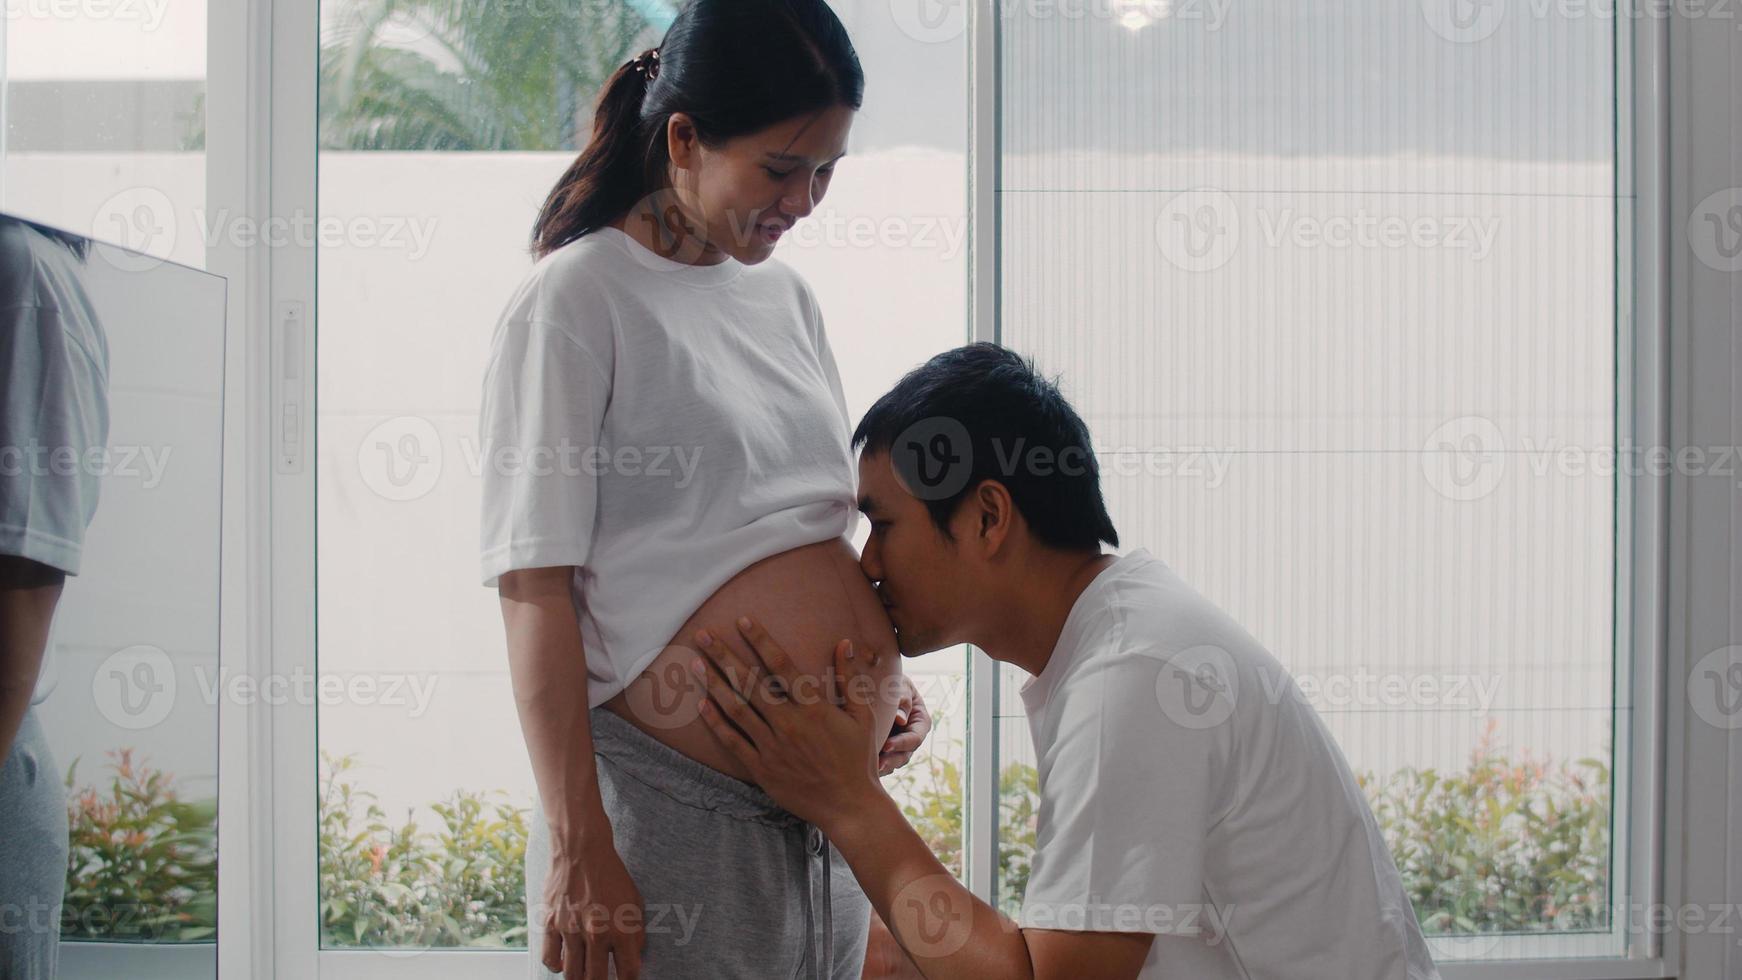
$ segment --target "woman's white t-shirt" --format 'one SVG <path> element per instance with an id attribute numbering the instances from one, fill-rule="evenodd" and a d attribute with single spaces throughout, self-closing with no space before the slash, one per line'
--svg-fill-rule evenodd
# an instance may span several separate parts
<path id="1" fill-rule="evenodd" d="M 619 230 L 606 226 L 537 260 L 500 315 L 483 380 L 480 431 L 482 468 L 481 570 L 485 587 L 511 569 L 573 565 L 571 588 L 588 663 L 590 707 L 620 692 L 655 658 L 695 609 L 737 572 L 766 556 L 851 533 L 856 520 L 855 467 L 844 395 L 813 293 L 801 277 L 781 260 L 694 266 L 662 257 Z"/>

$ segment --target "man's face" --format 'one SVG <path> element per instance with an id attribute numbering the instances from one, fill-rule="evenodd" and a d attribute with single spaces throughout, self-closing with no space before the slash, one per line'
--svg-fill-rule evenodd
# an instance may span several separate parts
<path id="1" fill-rule="evenodd" d="M 888 453 L 863 453 L 859 462 L 859 503 L 871 526 L 861 559 L 862 571 L 873 581 L 897 631 L 898 647 L 904 656 L 914 656 L 964 642 L 967 605 L 973 595 L 976 576 L 958 543 L 973 528 L 971 519 L 951 526 L 958 538 L 953 543 L 936 527 L 924 503 L 909 493 L 896 474 Z"/>

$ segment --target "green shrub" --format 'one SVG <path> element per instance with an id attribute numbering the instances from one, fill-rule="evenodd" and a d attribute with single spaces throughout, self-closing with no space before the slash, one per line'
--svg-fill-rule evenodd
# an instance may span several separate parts
<path id="1" fill-rule="evenodd" d="M 69 768 L 64 781 L 68 791 L 69 845 L 68 872 L 61 923 L 63 939 L 178 943 L 213 941 L 216 927 L 216 804 L 215 800 L 182 801 L 175 792 L 172 776 L 133 758 L 131 748 L 109 752 L 112 775 L 106 788 L 73 789 L 78 759 Z"/>
<path id="2" fill-rule="evenodd" d="M 438 831 L 421 831 L 409 811 L 403 825 L 389 826 L 372 793 L 357 790 L 344 777 L 356 764 L 353 756 L 337 758 L 322 752 L 319 853 L 322 946 L 521 947 L 525 945 L 524 861 L 527 809 L 460 790 L 432 808 L 443 825 Z"/>
<path id="3" fill-rule="evenodd" d="M 1479 933 L 1606 930 L 1609 926 L 1610 770 L 1596 758 L 1555 766 L 1525 755 L 1515 758 L 1497 749 L 1492 721 L 1463 772 L 1403 769 L 1380 784 L 1369 773 L 1359 776 L 1426 933 L 1464 935 Z"/>
<path id="4" fill-rule="evenodd" d="M 1446 935 L 1602 930 L 1609 927 L 1610 770 L 1597 758 L 1556 765 L 1499 749 L 1491 723 L 1464 770 L 1403 769 L 1380 781 L 1367 772 L 1359 776 L 1426 933 Z M 525 947 L 524 858 L 529 810 L 491 795 L 459 791 L 432 807 L 441 826 L 424 831 L 412 817 L 390 826 L 373 794 L 355 789 L 349 778 L 356 759 L 322 754 L 319 839 L 322 940 L 327 947 Z M 68 940 L 211 942 L 216 928 L 216 802 L 179 800 L 171 777 L 121 750 L 111 753 L 109 785 L 72 791 L 77 762 L 68 770 L 70 851 L 63 934 Z M 910 822 L 947 869 L 963 874 L 963 787 L 953 742 L 945 742 L 887 780 Z M 1038 785 L 1035 767 L 1012 762 L 999 773 L 998 907 L 1014 916 L 1026 889 L 1035 840 Z"/>
<path id="5" fill-rule="evenodd" d="M 1587 930 L 1607 928 L 1610 799 L 1608 766 L 1594 759 L 1556 766 L 1497 749 L 1491 724 L 1465 770 L 1403 769 L 1382 781 L 1358 774 L 1426 933 L 1448 935 Z M 344 778 L 354 759 L 323 756 L 320 841 L 323 939 L 328 946 L 524 946 L 523 861 L 528 810 L 461 791 L 434 808 L 444 827 L 439 832 L 422 832 L 410 817 L 399 827 L 389 826 L 371 794 L 357 791 Z M 929 745 L 924 756 L 886 781 L 916 831 L 950 871 L 963 874 L 963 787 L 951 742 Z M 1000 771 L 997 889 L 999 909 L 1014 916 L 1026 889 L 1035 842 L 1038 777 L 1034 766 L 1013 762 Z"/>

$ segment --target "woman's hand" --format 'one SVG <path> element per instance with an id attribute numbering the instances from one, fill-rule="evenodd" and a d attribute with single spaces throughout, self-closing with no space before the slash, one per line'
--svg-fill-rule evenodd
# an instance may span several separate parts
<path id="1" fill-rule="evenodd" d="M 884 742 L 879 754 L 879 777 L 888 776 L 898 769 L 908 764 L 931 730 L 932 719 L 917 688 L 910 676 L 902 674 L 907 691 L 900 700 L 895 721 L 888 739 Z"/>
<path id="2" fill-rule="evenodd" d="M 569 980 L 608 980 L 607 959 L 615 958 L 617 980 L 639 980 L 645 940 L 642 899 L 620 856 L 608 839 L 565 847 L 553 834 L 551 869 L 545 886 L 542 919 L 545 934 L 541 959 L 545 968 Z"/>
<path id="3" fill-rule="evenodd" d="M 821 678 L 798 671 L 786 651 L 757 623 L 742 617 L 737 626 L 751 650 L 748 660 L 707 630 L 697 632 L 696 641 L 705 658 L 695 658 L 692 668 L 707 686 L 708 697 L 700 704 L 702 717 L 715 737 L 752 773 L 755 782 L 785 809 L 829 832 L 835 820 L 867 810 L 867 801 L 884 796 L 876 777 L 878 736 L 873 708 L 878 686 L 870 671 L 878 655 L 858 656 L 852 643 L 843 639 L 835 647 L 834 669 Z"/>

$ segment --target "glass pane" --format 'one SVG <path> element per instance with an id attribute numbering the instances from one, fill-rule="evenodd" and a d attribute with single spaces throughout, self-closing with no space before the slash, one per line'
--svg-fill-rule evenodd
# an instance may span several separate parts
<path id="1" fill-rule="evenodd" d="M 52 349 L 18 345 L 19 323 L 8 323 L 10 355 L 43 358 L 28 370 L 58 369 L 91 383 L 76 403 L 90 442 L 77 470 L 91 479 L 76 573 L 67 575 L 52 610 L 31 718 L 65 814 L 26 833 L 15 809 L 0 816 L 8 842 L 57 840 L 27 855 L 0 855 L 9 872 L 65 845 L 64 887 L 56 895 L 60 977 L 216 975 L 217 701 L 233 694 L 218 671 L 219 555 L 225 285 L 206 273 L 204 110 L 207 3 L 84 4 L 12 0 L 0 25 L 0 209 L 57 232 L 25 234 L 8 217 L 12 260 L 29 258 L 37 289 L 54 280 L 90 344 Z M 0 944 L 54 938 L 52 930 L 0 935 Z M 40 561 L 12 540 L 5 554 Z M 47 494 L 62 504 L 73 490 L 55 486 Z M 19 312 L 18 297 L 0 297 L 0 307 Z M 0 485 L 19 474 L 0 461 Z"/>
<path id="2" fill-rule="evenodd" d="M 320 221 L 347 232 L 319 249 L 318 440 L 318 639 L 320 673 L 367 679 L 381 696 L 324 701 L 320 708 L 322 941 L 324 946 L 524 946 L 523 852 L 535 791 L 510 688 L 501 615 L 495 591 L 478 588 L 479 394 L 493 323 L 530 264 L 526 246 L 536 209 L 591 129 L 591 107 L 601 84 L 619 64 L 660 40 L 673 6 L 656 0 L 562 4 L 459 5 L 328 0 L 322 7 Z M 910 366 L 966 338 L 964 39 L 925 44 L 898 32 L 879 3 L 833 3 L 854 42 L 868 79 L 868 95 L 827 196 L 815 212 L 788 232 L 776 253 L 809 280 L 818 297 L 854 418 Z M 907 664 L 940 723 L 926 749 L 890 784 L 930 840 L 959 852 L 964 656 L 959 651 L 928 655 Z M 384 886 L 416 899 L 400 906 L 375 900 Z M 469 870 L 457 877 L 447 870 L 452 857 L 465 856 Z M 902 283 L 867 300 L 866 284 Z"/>
<path id="3" fill-rule="evenodd" d="M 48 0 L 9 0 L 3 34 L 4 125 L 0 127 L 0 203 L 13 213 L 203 269 L 208 236 L 237 234 L 247 229 L 214 225 L 206 215 L 205 156 L 206 0 L 171 3 L 59 3 Z"/>
<path id="4" fill-rule="evenodd" d="M 221 277 L 0 212 L 0 390 L 33 397 L 0 399 L 0 603 L 11 671 L 20 655 L 36 678 L 27 704 L 8 705 L 0 733 L 0 903 L 8 918 L 0 936 L 0 972 L 70 978 L 216 976 L 218 699 L 233 695 L 218 668 L 225 290 Z"/>
<path id="5" fill-rule="evenodd" d="M 1617 595 L 1615 466 L 1617 402 L 1617 114 L 1616 19 L 1503 5 L 1263 0 L 1255 3 L 1115 3 L 1122 16 L 1057 17 L 1023 7 L 1002 20 L 1001 241 L 1003 340 L 1057 373 L 1096 436 L 1109 503 L 1126 547 L 1147 547 L 1251 630 L 1296 676 L 1364 782 L 1426 931 L 1442 958 L 1620 953 L 1612 929 L 1612 784 Z M 1023 820 L 1031 750 L 1015 688 L 1027 675 L 1008 667 L 1001 678 L 1008 813 Z M 1024 889 L 1021 827 L 1011 829 L 999 896 L 1013 909 Z"/>

